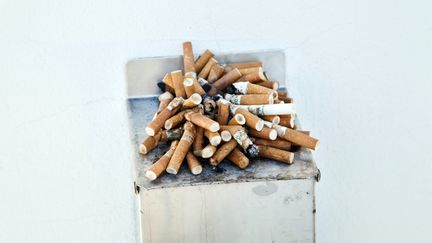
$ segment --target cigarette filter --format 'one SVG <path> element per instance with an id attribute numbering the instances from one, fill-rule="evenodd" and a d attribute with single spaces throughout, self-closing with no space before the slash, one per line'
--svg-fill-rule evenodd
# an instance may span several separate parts
<path id="1" fill-rule="evenodd" d="M 201 164 L 193 154 L 189 151 L 188 152 L 186 156 L 186 160 L 188 164 L 190 170 L 193 175 L 197 175 L 201 173 L 202 172 L 202 168 Z"/>
<path id="2" fill-rule="evenodd" d="M 173 174 L 177 174 L 180 167 L 189 149 L 193 142 L 195 135 L 195 126 L 190 122 L 186 122 L 184 126 L 184 132 L 181 139 L 178 144 L 177 147 L 174 152 L 166 169 L 167 173 Z"/>
<path id="3" fill-rule="evenodd" d="M 277 148 L 283 150 L 289 151 L 291 148 L 291 143 L 283 139 L 279 138 L 278 138 L 274 140 L 270 140 L 259 138 L 251 138 L 254 144 L 257 145 L 268 146 Z"/>
<path id="4" fill-rule="evenodd" d="M 217 149 L 217 147 L 213 145 L 209 144 L 205 146 L 202 151 L 201 156 L 203 158 L 209 158 L 213 156 Z"/>
<path id="5" fill-rule="evenodd" d="M 237 144 L 238 143 L 234 140 L 232 140 L 228 142 L 223 144 L 215 153 L 210 159 L 210 163 L 212 166 L 216 166 L 227 156 L 236 148 Z"/>
<path id="6" fill-rule="evenodd" d="M 278 125 L 273 125 L 276 130 L 278 134 L 278 136 L 297 145 L 315 150 L 319 143 L 317 139 L 296 130 Z"/>
<path id="7" fill-rule="evenodd" d="M 237 68 L 236 68 L 231 71 L 227 73 L 219 79 L 213 83 L 212 88 L 208 93 L 210 96 L 214 96 L 219 90 L 223 90 L 234 82 L 241 77 L 241 74 Z"/>
<path id="8" fill-rule="evenodd" d="M 177 70 L 172 72 L 171 73 L 172 81 L 175 92 L 176 97 L 188 98 L 186 96 L 186 93 L 183 84 L 183 77 L 182 72 L 181 70 Z"/>
<path id="9" fill-rule="evenodd" d="M 187 73 L 195 73 L 195 65 L 194 58 L 193 54 L 192 43 L 188 41 L 183 43 L 183 56 L 184 72 Z"/>
<path id="10" fill-rule="evenodd" d="M 261 157 L 271 159 L 289 164 L 292 164 L 294 159 L 294 153 L 288 152 L 290 151 L 285 151 L 280 149 L 267 146 L 258 145 L 259 155 Z"/>
<path id="11" fill-rule="evenodd" d="M 264 125 L 264 124 L 263 120 L 258 117 L 250 112 L 240 107 L 236 106 L 231 106 L 231 109 L 232 113 L 237 114 L 242 114 L 244 117 L 246 121 L 246 125 L 251 128 L 256 129 L 254 130 L 260 131 L 263 129 Z"/>
<path id="12" fill-rule="evenodd" d="M 207 79 L 212 66 L 215 64 L 217 64 L 217 60 L 212 57 L 207 61 L 207 62 L 200 72 L 199 71 L 198 77 L 200 77 L 206 79 Z"/>
<path id="13" fill-rule="evenodd" d="M 169 103 L 167 107 L 160 112 L 155 118 L 155 119 L 151 121 L 148 125 L 145 130 L 148 135 L 150 136 L 154 136 L 164 125 L 165 120 L 169 118 L 174 115 L 181 106 L 184 100 L 180 97 L 176 97 Z"/>
<path id="14" fill-rule="evenodd" d="M 239 95 L 225 94 L 225 99 L 226 99 L 232 103 L 238 105 L 256 105 L 269 104 L 273 104 L 274 100 L 272 94 L 257 94 L 243 95 Z"/>
<path id="15" fill-rule="evenodd" d="M 190 121 L 196 125 L 208 130 L 214 132 L 218 131 L 220 127 L 219 125 L 220 124 L 215 121 L 201 114 L 194 112 L 188 112 L 187 114 L 186 112 L 185 118 L 189 121 Z"/>
<path id="16" fill-rule="evenodd" d="M 213 57 L 214 55 L 210 50 L 206 50 L 197 60 L 195 63 L 195 71 L 198 73 L 200 73 L 203 68 L 209 60 L 209 59 Z"/>
<path id="17" fill-rule="evenodd" d="M 154 180 L 160 176 L 166 168 L 177 146 L 178 142 L 179 141 L 173 141 L 169 149 L 165 154 L 161 156 L 161 158 L 152 165 L 150 166 L 145 175 L 150 181 Z"/>
<path id="18" fill-rule="evenodd" d="M 203 148 L 204 132 L 204 128 L 200 127 L 196 127 L 196 134 L 195 138 L 193 142 L 193 151 L 194 155 L 202 157 L 201 156 L 201 155 Z"/>
<path id="19" fill-rule="evenodd" d="M 249 160 L 246 155 L 245 155 L 237 148 L 235 148 L 228 156 L 227 158 L 234 164 L 238 166 L 238 167 L 242 169 L 246 168 L 249 164 Z"/>
<path id="20" fill-rule="evenodd" d="M 161 133 L 160 132 L 153 136 L 146 136 L 143 141 L 140 145 L 139 148 L 139 152 L 142 154 L 146 154 L 152 150 L 157 146 L 159 142 L 161 137 Z"/>

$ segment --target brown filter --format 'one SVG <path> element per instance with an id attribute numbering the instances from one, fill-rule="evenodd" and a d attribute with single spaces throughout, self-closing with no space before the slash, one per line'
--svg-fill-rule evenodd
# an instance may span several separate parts
<path id="1" fill-rule="evenodd" d="M 195 77 L 193 80 L 193 81 L 195 93 L 197 93 L 201 96 L 207 95 L 206 94 L 206 93 L 202 86 L 199 83 Z"/>
<path id="2" fill-rule="evenodd" d="M 167 172 L 171 174 L 177 174 L 180 167 L 186 155 L 194 140 L 195 134 L 195 126 L 190 122 L 186 122 L 184 126 L 184 132 L 181 139 L 178 144 L 177 147 L 174 152 L 166 169 Z"/>
<path id="3" fill-rule="evenodd" d="M 171 73 L 167 73 L 162 80 L 163 82 L 164 83 L 169 86 L 172 87 L 174 87 L 172 80 L 172 78 Z"/>
<path id="4" fill-rule="evenodd" d="M 224 102 L 220 101 L 216 104 L 218 105 L 217 122 L 221 125 L 226 125 L 228 121 L 229 113 L 230 104 L 228 102 Z"/>
<path id="5" fill-rule="evenodd" d="M 307 135 L 310 135 L 310 131 L 298 130 L 297 131 Z"/>
<path id="6" fill-rule="evenodd" d="M 277 91 L 275 95 L 275 91 L 272 89 L 255 84 L 251 83 L 248 83 L 247 86 L 247 94 L 267 94 L 271 95 L 275 98 L 277 98 Z"/>
<path id="7" fill-rule="evenodd" d="M 214 146 L 218 146 L 221 142 L 221 137 L 218 132 L 212 132 L 208 130 L 205 130 L 204 134 L 208 139 L 210 144 Z"/>
<path id="8" fill-rule="evenodd" d="M 283 138 L 297 145 L 315 150 L 319 143 L 317 139 L 312 137 L 308 135 L 293 129 L 276 125 L 278 131 L 278 135 Z"/>
<path id="9" fill-rule="evenodd" d="M 247 122 L 246 121 L 245 117 L 241 114 L 235 114 L 232 118 L 228 123 L 228 125 L 243 125 Z"/>
<path id="10" fill-rule="evenodd" d="M 170 102 L 171 102 L 174 97 L 171 92 L 164 92 L 163 94 L 159 95 L 158 99 L 159 101 L 159 106 L 157 111 L 154 117 L 153 116 L 153 120 L 156 116 L 158 114 L 165 108 L 167 107 Z"/>
<path id="11" fill-rule="evenodd" d="M 176 97 L 179 97 L 186 98 L 186 93 L 183 84 L 183 75 L 181 70 L 178 70 L 171 72 L 171 74 L 173 85 L 174 90 L 175 88 L 175 93 Z"/>
<path id="12" fill-rule="evenodd" d="M 255 84 L 265 87 L 269 88 L 270 89 L 277 90 L 279 87 L 279 83 L 276 81 L 263 80 L 263 81 L 256 82 Z"/>
<path id="13" fill-rule="evenodd" d="M 253 137 L 263 138 L 264 139 L 275 140 L 277 137 L 277 131 L 274 129 L 273 129 L 266 127 L 262 127 L 264 128 L 260 131 L 257 131 L 253 129 L 249 129 L 248 134 Z"/>
<path id="14" fill-rule="evenodd" d="M 258 145 L 259 155 L 261 157 L 270 159 L 282 162 L 289 164 L 292 164 L 294 159 L 294 153 L 276 148 L 268 146 Z"/>
<path id="15" fill-rule="evenodd" d="M 219 90 L 223 90 L 241 77 L 241 74 L 237 68 L 236 68 L 231 71 L 227 73 L 219 79 L 213 83 L 211 90 L 207 93 L 211 96 L 214 96 Z"/>
<path id="16" fill-rule="evenodd" d="M 251 73 L 244 75 L 240 78 L 238 79 L 239 83 L 241 81 L 247 81 L 252 83 L 259 82 L 266 79 L 261 69 L 260 68 L 258 72 Z"/>
<path id="17" fill-rule="evenodd" d="M 206 79 L 207 79 L 212 66 L 215 64 L 217 64 L 217 60 L 212 57 L 211 57 L 199 73 L 198 76 L 199 77 Z"/>
<path id="18" fill-rule="evenodd" d="M 235 148 L 228 156 L 227 158 L 234 164 L 240 168 L 242 169 L 246 168 L 249 164 L 249 160 L 246 155 L 245 155 L 237 148 Z"/>
<path id="19" fill-rule="evenodd" d="M 285 98 L 289 97 L 288 92 L 284 91 L 277 91 L 278 93 L 278 97 L 285 97 Z"/>
<path id="20" fill-rule="evenodd" d="M 188 152 L 186 156 L 186 160 L 188 164 L 188 166 L 190 170 L 193 175 L 197 175 L 201 173 L 202 172 L 202 168 L 201 164 L 193 154 L 189 151 Z"/>
<path id="21" fill-rule="evenodd" d="M 237 68 L 239 69 L 244 68 L 261 67 L 262 67 L 262 62 L 258 61 L 255 61 L 251 62 L 246 62 L 234 63 L 228 64 L 226 65 L 232 68 Z"/>
<path id="22" fill-rule="evenodd" d="M 257 116 L 244 109 L 240 108 L 237 108 L 235 112 L 235 114 L 242 114 L 246 120 L 246 125 L 251 128 L 256 129 L 254 130 L 260 131 L 262 130 L 264 126 L 264 122 Z"/>
<path id="23" fill-rule="evenodd" d="M 183 43 L 183 56 L 184 72 L 187 73 L 195 73 L 195 65 L 194 58 L 193 54 L 192 43 L 188 41 Z"/>
<path id="24" fill-rule="evenodd" d="M 266 121 L 268 121 L 272 123 L 273 124 L 277 124 L 275 125 L 279 124 L 281 119 L 280 116 L 276 115 L 268 115 L 266 116 L 262 116 L 262 118 Z"/>
<path id="25" fill-rule="evenodd" d="M 196 73 L 200 73 L 203 68 L 209 60 L 209 59 L 213 57 L 214 55 L 211 51 L 207 49 L 197 60 L 195 63 L 195 69 Z"/>
<path id="26" fill-rule="evenodd" d="M 158 114 L 157 115 L 147 126 L 145 130 L 148 136 L 154 136 L 164 125 L 165 121 L 175 114 L 180 108 L 184 99 L 177 97 L 171 101 L 167 107 Z"/>
<path id="27" fill-rule="evenodd" d="M 218 131 L 220 127 L 219 125 L 220 124 L 215 121 L 209 118 L 204 115 L 194 112 L 190 112 L 186 114 L 185 117 L 188 121 L 190 121 L 196 125 L 202 127 L 207 130 L 214 132 Z"/>
<path id="28" fill-rule="evenodd" d="M 224 70 L 225 70 L 223 66 L 218 64 L 216 64 L 212 66 L 208 76 L 208 82 L 211 83 L 212 83 L 219 79 L 224 74 Z"/>
<path id="29" fill-rule="evenodd" d="M 178 141 L 173 141 L 169 149 L 165 154 L 160 157 L 160 159 L 150 166 L 145 175 L 150 181 L 154 180 L 160 176 L 166 168 L 178 144 Z"/>
<path id="30" fill-rule="evenodd" d="M 246 75 L 252 73 L 262 72 L 262 67 L 251 67 L 249 68 L 239 68 L 239 72 L 240 71 L 242 75 Z"/>
<path id="31" fill-rule="evenodd" d="M 232 138 L 232 137 L 231 133 L 227 130 L 224 130 L 220 132 L 221 137 L 222 141 L 227 142 L 231 140 Z"/>
<path id="32" fill-rule="evenodd" d="M 187 98 L 188 98 L 194 93 L 195 93 L 194 85 L 194 81 L 193 78 L 185 78 L 183 82 L 183 84 Z"/>
<path id="33" fill-rule="evenodd" d="M 216 152 L 217 148 L 216 146 L 209 144 L 203 148 L 201 155 L 201 157 L 206 159 L 212 157 L 215 152 Z"/>
<path id="34" fill-rule="evenodd" d="M 284 115 L 280 116 L 280 120 L 279 125 L 291 128 L 294 128 L 295 122 L 295 115 L 291 115 L 292 114 L 288 115 Z"/>
<path id="35" fill-rule="evenodd" d="M 143 141 L 140 145 L 139 148 L 139 152 L 142 154 L 146 154 L 152 150 L 157 146 L 159 142 L 161 137 L 161 133 L 159 132 L 154 136 L 146 136 Z"/>
<path id="36" fill-rule="evenodd" d="M 273 104 L 274 102 L 273 97 L 272 95 L 264 94 L 260 94 L 240 95 L 234 95 L 226 94 L 225 99 L 230 100 L 233 104 L 244 105 L 256 105 L 269 104 Z"/>
<path id="37" fill-rule="evenodd" d="M 278 138 L 275 140 L 270 140 L 259 138 L 253 138 L 253 143 L 256 145 L 260 145 L 274 147 L 283 150 L 289 151 L 291 148 L 292 144 L 289 142 L 283 139 Z"/>
<path id="38" fill-rule="evenodd" d="M 185 119 L 184 117 L 185 113 L 191 111 L 189 110 L 183 110 L 178 113 L 165 121 L 164 125 L 165 129 L 169 130 L 170 129 L 174 128 L 181 124 Z"/>
<path id="39" fill-rule="evenodd" d="M 212 166 L 216 166 L 227 156 L 236 148 L 237 144 L 238 143 L 234 140 L 232 140 L 228 142 L 223 144 L 210 159 L 210 163 Z"/>
<path id="40" fill-rule="evenodd" d="M 203 149 L 204 137 L 204 131 L 205 129 L 201 127 L 196 127 L 196 136 L 193 143 L 193 151 L 194 155 L 199 156 L 201 157 L 202 149 Z"/>
<path id="41" fill-rule="evenodd" d="M 190 108 L 198 106 L 201 102 L 202 101 L 202 97 L 199 94 L 195 93 L 188 98 L 189 99 L 184 100 L 183 105 L 184 108 Z"/>

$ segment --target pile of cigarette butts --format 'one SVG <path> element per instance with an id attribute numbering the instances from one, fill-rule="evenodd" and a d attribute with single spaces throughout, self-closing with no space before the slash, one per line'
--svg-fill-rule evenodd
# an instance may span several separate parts
<path id="1" fill-rule="evenodd" d="M 156 179 L 165 171 L 171 174 L 177 174 L 185 159 L 192 174 L 197 175 L 202 172 L 202 163 L 208 163 L 215 168 L 226 159 L 230 161 L 241 169 L 247 168 L 251 159 L 259 157 L 278 161 L 292 165 L 295 151 L 302 147 L 315 150 L 318 144 L 318 140 L 310 136 L 309 132 L 297 130 L 294 123 L 296 114 L 295 106 L 292 99 L 288 97 L 287 92 L 278 91 L 278 82 L 269 80 L 267 75 L 263 70 L 263 64 L 259 61 L 222 64 L 218 63 L 211 51 L 207 50 L 195 60 L 191 42 L 183 42 L 183 62 L 184 70 L 175 70 L 166 74 L 158 85 L 163 93 L 158 97 L 159 107 L 153 119 L 145 129 L 147 136 L 140 145 L 139 150 L 140 154 L 146 154 L 161 143 L 170 145 L 167 151 L 149 167 L 145 175 L 151 181 Z"/>

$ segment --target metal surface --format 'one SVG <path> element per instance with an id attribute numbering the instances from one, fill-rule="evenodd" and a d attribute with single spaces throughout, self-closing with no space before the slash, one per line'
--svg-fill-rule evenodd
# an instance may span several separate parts
<path id="1" fill-rule="evenodd" d="M 192 175 L 188 170 L 187 166 L 183 166 L 177 175 L 165 174 L 153 182 L 149 182 L 144 176 L 146 169 L 166 151 L 167 146 L 160 145 L 145 156 L 138 153 L 138 146 L 145 136 L 145 127 L 150 121 L 158 106 L 156 95 L 160 92 L 155 84 L 167 73 L 173 70 L 182 69 L 181 56 L 173 57 L 143 58 L 130 61 L 127 65 L 128 91 L 129 98 L 127 102 L 129 115 L 131 140 L 133 148 L 133 156 L 136 167 L 135 178 L 137 186 L 147 189 L 152 189 L 198 185 L 269 180 L 282 180 L 314 178 L 317 174 L 318 170 L 313 160 L 311 152 L 307 149 L 303 149 L 296 153 L 293 166 L 279 162 L 266 159 L 254 159 L 245 170 L 241 170 L 227 161 L 223 162 L 220 167 L 225 170 L 221 173 L 213 171 L 207 163 L 203 163 L 203 172 L 197 176 Z M 262 51 L 264 52 L 237 53 L 222 55 L 216 55 L 216 59 L 221 63 L 227 63 L 259 60 L 263 62 L 264 69 L 273 80 L 280 81 L 282 88 L 285 80 L 285 54 L 281 51 Z"/>

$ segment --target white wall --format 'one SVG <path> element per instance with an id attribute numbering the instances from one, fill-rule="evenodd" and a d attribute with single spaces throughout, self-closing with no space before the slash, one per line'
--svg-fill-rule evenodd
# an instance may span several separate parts
<path id="1" fill-rule="evenodd" d="M 432 238 L 428 232 L 432 215 L 432 157 L 430 151 L 432 130 L 431 93 L 432 20 L 430 16 L 431 1 L 345 1 L 341 0 L 319 1 L 208 1 L 86 1 L 10 1 L 0 0 L 0 13 L 0 242 L 134 242 L 136 238 L 128 131 L 124 98 L 125 90 L 124 64 L 133 57 L 180 54 L 182 41 L 191 39 L 197 52 L 209 48 L 217 52 L 274 48 L 284 48 L 287 54 L 288 88 L 298 104 L 303 126 L 321 139 L 322 146 L 314 153 L 324 178 L 318 185 L 317 242 L 430 242 Z"/>

